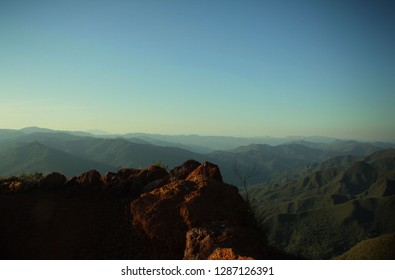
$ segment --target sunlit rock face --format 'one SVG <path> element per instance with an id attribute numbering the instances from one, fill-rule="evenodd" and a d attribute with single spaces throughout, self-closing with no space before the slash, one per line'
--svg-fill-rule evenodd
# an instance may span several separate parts
<path id="1" fill-rule="evenodd" d="M 145 193 L 131 203 L 132 221 L 133 227 L 151 242 L 153 255 L 158 258 L 177 259 L 201 259 L 226 257 L 235 259 L 255 257 L 260 257 L 264 255 L 265 247 L 258 234 L 249 226 L 249 209 L 238 192 L 236 187 L 222 182 L 222 177 L 218 166 L 208 162 L 198 165 L 194 161 L 189 161 L 169 172 L 171 177 L 169 183 L 150 192 Z M 241 247 L 248 248 L 240 251 Z"/>

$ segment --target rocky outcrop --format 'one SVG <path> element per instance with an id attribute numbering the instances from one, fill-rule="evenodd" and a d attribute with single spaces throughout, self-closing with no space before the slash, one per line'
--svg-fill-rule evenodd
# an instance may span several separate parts
<path id="1" fill-rule="evenodd" d="M 252 228 L 230 225 L 225 223 L 213 223 L 212 225 L 193 228 L 186 233 L 186 245 L 184 253 L 184 259 L 243 259 L 260 258 L 258 259 L 269 258 L 272 254 L 271 250 L 266 245 L 260 234 L 259 234 Z M 227 255 L 225 256 L 220 258 L 221 255 Z"/>
<path id="2" fill-rule="evenodd" d="M 73 191 L 81 192 L 81 191 L 90 193 L 105 189 L 115 195 L 129 201 L 137 197 L 144 192 L 153 190 L 158 186 L 163 186 L 162 180 L 168 180 L 168 173 L 165 169 L 155 165 L 142 169 L 123 168 L 116 172 L 106 172 L 102 177 L 97 170 L 92 170 L 82 174 L 77 177 L 73 177 L 65 183 L 68 187 L 73 187 Z"/>
<path id="3" fill-rule="evenodd" d="M 65 176 L 57 172 L 53 172 L 45 176 L 41 176 L 36 178 L 27 180 L 21 177 L 12 177 L 5 179 L 1 179 L 0 182 L 1 190 L 4 192 L 14 192 L 29 191 L 33 191 L 37 189 L 45 190 L 61 188 L 61 187 L 65 186 L 66 178 Z"/>
<path id="4" fill-rule="evenodd" d="M 40 179 L 38 183 L 39 187 L 45 189 L 52 189 L 62 187 L 64 186 L 66 181 L 66 177 L 63 175 L 57 172 L 53 172 L 53 173 L 47 175 Z"/>
<path id="5" fill-rule="evenodd" d="M 194 160 L 189 160 L 180 166 L 176 167 L 169 172 L 170 179 L 171 178 L 173 181 L 178 180 L 183 180 L 196 169 L 201 165 L 200 163 Z"/>
<path id="6" fill-rule="evenodd" d="M 216 248 L 212 253 L 207 259 L 210 260 L 253 260 L 253 258 L 251 257 L 242 256 L 236 253 L 235 252 L 232 248 Z"/>
<path id="7" fill-rule="evenodd" d="M 91 170 L 89 171 L 84 173 L 79 176 L 76 181 L 77 181 L 79 186 L 89 188 L 89 187 L 94 188 L 101 186 L 101 176 L 99 172 L 95 170 Z"/>
<path id="8" fill-rule="evenodd" d="M 17 182 L 21 182 L 21 181 L 14 177 L 10 178 L 6 178 L 4 179 L 0 178 L 0 192 L 3 193 L 11 192 L 16 190 L 17 191 L 23 189 L 23 186 L 18 187 L 19 183 L 15 183 Z"/>
<path id="9" fill-rule="evenodd" d="M 60 235 L 75 247 L 63 244 L 59 256 L 78 257 L 83 248 L 89 248 L 89 254 L 82 253 L 84 257 L 101 256 L 96 250 L 103 244 L 108 244 L 104 251 L 111 255 L 115 244 L 118 248 L 127 243 L 124 249 L 126 257 L 133 256 L 150 259 L 237 259 L 268 258 L 270 251 L 260 236 L 251 225 L 249 209 L 235 186 L 224 183 L 218 166 L 208 162 L 202 164 L 192 159 L 170 171 L 156 165 L 150 166 L 144 169 L 121 169 L 117 172 L 107 172 L 102 177 L 98 171 L 92 170 L 67 180 L 62 174 L 55 172 L 30 181 L 15 177 L 0 180 L 0 192 L 5 193 L 3 200 L 8 203 L 10 199 L 30 201 L 33 197 L 37 202 L 21 204 L 34 208 L 24 211 L 32 214 L 32 218 L 20 220 L 20 224 L 15 224 L 15 229 L 24 228 L 26 222 L 32 221 L 30 226 L 37 232 L 46 232 L 48 227 L 51 233 L 48 240 L 55 244 Z M 44 252 L 42 256 L 52 256 L 52 245 L 46 245 L 46 239 L 42 239 L 40 234 L 36 234 L 31 243 L 36 250 Z M 122 229 L 118 235 L 112 235 Z M 28 195 L 23 193 L 29 189 Z M 11 246 L 8 250 L 14 252 Z M 113 254 L 119 256 L 123 254 Z"/>
<path id="10" fill-rule="evenodd" d="M 37 184 L 37 182 L 32 181 L 28 181 L 22 178 L 18 177 L 10 177 L 8 178 L 0 179 L 0 193 L 11 193 L 27 191 L 36 188 Z"/>
<path id="11" fill-rule="evenodd" d="M 113 172 L 106 172 L 100 179 L 102 184 L 106 186 L 110 186 L 118 182 L 117 174 Z"/>
<path id="12" fill-rule="evenodd" d="M 168 173 L 165 169 L 158 166 L 153 165 L 148 167 L 144 169 L 122 169 L 115 174 L 110 174 L 106 173 L 102 178 L 102 183 L 103 181 L 105 187 L 116 193 L 120 196 L 124 196 L 124 197 L 129 199 L 137 197 L 144 192 L 150 191 L 154 189 L 164 180 L 168 177 Z"/>
<path id="13" fill-rule="evenodd" d="M 206 162 L 202 164 L 188 175 L 186 179 L 187 180 L 191 181 L 208 180 L 215 180 L 221 182 L 222 182 L 222 176 L 221 174 L 218 166 L 213 164 L 209 162 Z"/>
<path id="14" fill-rule="evenodd" d="M 133 219 L 133 227 L 148 239 L 152 245 L 153 256 L 157 258 L 178 259 L 207 259 L 218 249 L 224 249 L 224 251 L 216 251 L 215 256 L 219 256 L 226 251 L 227 256 L 242 257 L 264 257 L 266 248 L 258 233 L 251 228 L 249 221 L 249 209 L 238 192 L 236 187 L 223 183 L 218 166 L 208 162 L 203 163 L 196 168 L 194 162 L 189 161 L 174 171 L 170 171 L 172 178 L 169 183 L 150 192 L 143 194 L 131 203 L 131 208 Z M 180 179 L 176 180 L 174 174 L 178 174 Z M 226 249 L 230 249 L 233 255 L 229 253 Z M 192 171 L 186 175 L 186 170 Z"/>
<path id="15" fill-rule="evenodd" d="M 153 166 L 150 166 L 140 172 L 137 177 L 140 182 L 145 185 L 152 182 L 165 178 L 167 175 L 168 177 L 168 172 L 163 168 L 155 165 L 151 165 Z"/>
<path id="16" fill-rule="evenodd" d="M 185 196 L 193 186 L 190 182 L 180 181 L 166 185 L 151 192 L 146 193 L 136 200 L 131 203 L 131 208 L 133 219 L 133 225 L 135 229 L 148 239 L 154 249 L 153 258 L 174 258 L 178 259 L 182 258 L 185 241 L 185 233 L 188 229 L 180 215 L 180 204 Z"/>
<path id="17" fill-rule="evenodd" d="M 25 187 L 25 183 L 23 181 L 15 180 L 16 181 L 11 181 L 8 185 L 8 190 L 11 192 L 17 192 L 22 191 Z"/>
<path id="18" fill-rule="evenodd" d="M 116 177 L 118 181 L 123 181 L 129 178 L 130 176 L 134 176 L 138 175 L 141 171 L 140 169 L 126 168 L 120 168 L 116 174 Z"/>

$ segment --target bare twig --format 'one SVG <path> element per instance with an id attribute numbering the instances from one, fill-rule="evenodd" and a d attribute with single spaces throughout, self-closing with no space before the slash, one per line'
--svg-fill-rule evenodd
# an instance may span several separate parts
<path id="1" fill-rule="evenodd" d="M 250 167 L 243 175 L 237 163 L 235 163 L 232 168 L 236 175 L 240 181 L 245 191 L 246 201 L 249 207 L 251 207 L 249 198 L 248 189 L 247 191 L 248 181 L 249 179 L 259 174 L 259 171 L 255 162 L 254 165 L 250 166 Z"/>

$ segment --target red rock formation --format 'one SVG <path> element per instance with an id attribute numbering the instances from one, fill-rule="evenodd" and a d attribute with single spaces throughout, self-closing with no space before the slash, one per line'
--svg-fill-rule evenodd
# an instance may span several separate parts
<path id="1" fill-rule="evenodd" d="M 216 248 L 213 252 L 207 259 L 210 260 L 253 260 L 253 258 L 244 256 L 240 256 L 239 254 L 235 253 L 233 249 L 231 248 Z"/>
<path id="2" fill-rule="evenodd" d="M 185 178 L 202 164 L 194 160 L 189 160 L 180 166 L 176 167 L 169 172 L 170 177 L 174 180 L 182 180 L 187 179 Z"/>
<path id="3" fill-rule="evenodd" d="M 76 182 L 77 182 L 79 186 L 89 188 L 97 188 L 101 186 L 101 176 L 99 172 L 95 170 L 91 170 L 89 171 L 84 173 L 77 177 Z"/>
<path id="4" fill-rule="evenodd" d="M 111 186 L 117 183 L 118 183 L 118 178 L 116 173 L 112 172 L 106 172 L 101 178 L 101 183 L 106 186 Z"/>
<path id="5" fill-rule="evenodd" d="M 197 227 L 206 224 L 210 224 L 214 222 L 222 222 L 234 225 L 245 225 L 249 222 L 247 221 L 248 213 L 248 208 L 240 195 L 236 187 L 216 181 L 201 180 L 194 182 L 195 184 L 191 192 L 185 195 L 182 205 L 180 207 L 180 214 L 189 228 Z"/>
<path id="6" fill-rule="evenodd" d="M 168 172 L 164 168 L 154 165 L 152 165 L 143 170 L 138 174 L 137 178 L 145 185 L 149 183 L 153 182 L 157 180 L 165 178 L 167 175 L 168 177 Z"/>
<path id="7" fill-rule="evenodd" d="M 122 169 L 119 169 L 116 175 L 118 180 L 121 181 L 128 179 L 129 177 L 133 175 L 134 176 L 138 175 L 141 171 L 140 169 L 124 168 L 120 168 Z"/>
<path id="8" fill-rule="evenodd" d="M 226 253 L 226 259 L 259 258 L 266 258 L 270 257 L 271 253 L 261 236 L 254 230 L 248 227 L 234 226 L 224 223 L 217 223 L 208 226 L 193 228 L 186 233 L 186 245 L 184 255 L 184 259 L 214 259 L 221 255 Z M 233 254 L 230 254 L 229 248 Z"/>
<path id="9" fill-rule="evenodd" d="M 151 192 L 143 194 L 140 198 L 132 202 L 131 207 L 133 218 L 133 227 L 148 238 L 154 248 L 154 258 L 170 258 L 182 259 L 185 242 L 185 234 L 187 228 L 179 212 L 180 204 L 188 190 L 191 186 L 191 182 L 182 181 L 178 181 L 157 189 Z"/>
<path id="10" fill-rule="evenodd" d="M 185 259 L 207 259 L 218 246 L 238 250 L 238 244 L 252 248 L 263 251 L 264 246 L 258 234 L 253 235 L 254 231 L 247 228 L 249 224 L 248 217 L 248 208 L 238 192 L 236 187 L 223 183 L 219 168 L 215 165 L 207 162 L 202 164 L 186 176 L 186 180 L 174 180 L 168 184 L 143 195 L 131 203 L 131 207 L 134 228 L 146 236 L 152 244 L 155 258 Z M 225 229 L 217 236 L 212 227 L 213 224 Z M 197 227 L 203 231 L 198 235 L 197 239 L 193 237 Z M 248 256 L 260 256 L 253 250 L 247 251 Z M 184 172 L 180 172 L 180 177 L 185 176 Z M 206 238 L 205 242 L 199 238 Z M 251 246 L 247 246 L 251 242 Z"/>
<path id="11" fill-rule="evenodd" d="M 142 193 L 144 193 L 152 191 L 155 189 L 162 187 L 167 184 L 180 180 L 184 180 L 188 175 L 198 167 L 201 165 L 199 162 L 192 160 L 188 160 L 180 166 L 176 167 L 170 171 L 167 175 L 168 176 L 164 176 L 164 172 L 162 172 L 162 176 L 157 180 L 149 183 L 145 185 L 142 191 Z"/>
<path id="12" fill-rule="evenodd" d="M 202 164 L 187 176 L 186 180 L 192 181 L 201 180 L 214 180 L 222 182 L 222 176 L 221 174 L 218 166 L 209 162 L 206 162 Z"/>
<path id="13" fill-rule="evenodd" d="M 21 219 L 21 228 L 25 228 L 24 222 L 32 221 L 33 231 L 47 233 L 50 227 L 52 234 L 48 239 L 46 235 L 36 234 L 32 240 L 33 247 L 39 251 L 44 248 L 42 256 L 59 256 L 74 257 L 88 256 L 103 257 L 99 250 L 102 244 L 107 243 L 106 252 L 118 256 L 116 248 L 122 247 L 129 258 L 129 248 L 134 248 L 132 255 L 158 259 L 237 259 L 268 258 L 270 254 L 260 235 L 251 227 L 249 219 L 249 209 L 238 192 L 236 187 L 222 182 L 222 177 L 218 166 L 207 162 L 201 164 L 191 160 L 169 172 L 159 166 L 151 166 L 145 169 L 122 169 L 116 173 L 107 172 L 102 178 L 98 171 L 92 170 L 65 182 L 66 178 L 58 173 L 52 173 L 34 182 L 25 181 L 18 178 L 0 179 L 1 192 L 22 192 L 14 195 L 5 194 L 3 201 L 8 202 L 9 197 L 29 201 L 32 197 L 40 203 L 19 203 L 25 206 L 34 207 L 36 212 L 29 211 L 32 215 L 39 211 L 40 222 L 33 219 Z M 61 244 L 61 254 L 53 245 L 59 241 L 59 236 L 75 244 L 74 250 L 67 242 Z M 40 191 L 24 194 L 24 190 L 34 190 L 37 185 Z M 89 248 L 90 253 L 86 255 L 81 248 Z M 128 225 L 131 219 L 134 231 Z M 127 207 L 132 200 L 130 213 Z M 67 188 L 58 188 L 67 184 Z M 18 226 L 16 232 L 22 232 Z"/>
<path id="14" fill-rule="evenodd" d="M 150 166 L 144 169 L 120 169 L 116 174 L 111 172 L 107 172 L 104 176 L 101 177 L 101 182 L 103 186 L 110 189 L 114 193 L 127 199 L 131 199 L 139 195 L 144 192 L 150 191 L 160 186 L 165 185 L 161 183 L 163 179 L 169 176 L 166 170 L 160 167 L 156 166 Z"/>

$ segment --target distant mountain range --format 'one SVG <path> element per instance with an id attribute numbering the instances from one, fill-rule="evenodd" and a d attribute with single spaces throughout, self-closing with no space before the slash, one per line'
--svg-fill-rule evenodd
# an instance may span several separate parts
<path id="1" fill-rule="evenodd" d="M 189 136 L 172 136 L 141 134 L 111 135 L 105 134 L 98 136 L 88 132 L 58 131 L 34 127 L 18 130 L 0 130 L 0 177 L 17 176 L 23 173 L 44 173 L 59 172 L 70 177 L 95 169 L 103 174 L 107 171 L 116 171 L 121 168 L 140 168 L 155 164 L 172 168 L 190 159 L 202 162 L 209 161 L 219 166 L 224 181 L 238 186 L 243 194 L 246 186 L 251 208 L 258 224 L 270 246 L 274 247 L 288 256 L 305 259 L 360 258 L 367 250 L 378 258 L 388 256 L 388 250 L 383 250 L 383 244 L 393 244 L 395 229 L 395 220 L 393 216 L 395 208 L 395 145 L 391 143 L 366 143 L 323 138 L 286 139 L 278 140 L 276 145 L 263 142 L 270 138 L 249 138 Z"/>
<path id="2" fill-rule="evenodd" d="M 305 172 L 300 172 L 298 177 L 284 181 L 273 182 L 254 187 L 249 190 L 249 196 L 253 198 L 252 205 L 261 229 L 266 233 L 269 243 L 288 253 L 298 257 L 311 259 L 332 258 L 341 254 L 363 240 L 395 232 L 395 220 L 393 216 L 395 205 L 395 149 L 379 150 L 365 157 L 359 156 L 345 156 L 332 158 L 317 165 L 306 168 Z"/>
<path id="3" fill-rule="evenodd" d="M 106 170 L 110 170 L 114 169 L 111 165 L 91 160 L 64 152 L 63 151 L 46 146 L 36 141 L 22 144 L 10 144 L 7 150 L 3 150 L 1 154 L 0 170 L 0 174 L 5 175 L 19 175 L 25 173 L 35 173 L 35 172 L 47 174 L 57 170 L 64 171 L 66 176 L 72 176 L 77 174 L 84 170 L 88 170 L 94 168 L 102 171 Z"/>
<path id="4" fill-rule="evenodd" d="M 320 137 L 275 139 L 277 138 L 246 138 L 188 135 L 190 136 L 172 136 L 136 133 L 121 135 L 104 135 L 98 136 L 92 133 L 77 131 L 60 131 L 34 127 L 30 127 L 19 130 L 0 129 L 0 155 L 3 160 L 0 164 L 0 176 L 18 175 L 25 172 L 33 172 L 48 173 L 54 171 L 60 172 L 68 176 L 72 176 L 90 169 L 96 169 L 101 172 L 110 171 L 115 171 L 121 167 L 140 167 L 149 165 L 159 162 L 171 168 L 188 159 L 194 159 L 202 162 L 206 160 L 217 163 L 220 167 L 225 181 L 235 184 L 240 185 L 239 178 L 235 175 L 235 166 L 241 175 L 248 173 L 251 168 L 258 170 L 257 175 L 249 179 L 248 183 L 253 184 L 266 182 L 298 168 L 303 168 L 307 165 L 316 165 L 329 158 L 342 155 L 359 156 L 365 156 L 384 147 L 395 147 L 392 143 L 381 143 L 377 145 L 373 143 L 362 143 L 354 141 L 343 141 Z M 283 143 L 276 146 L 272 146 L 264 142 L 270 142 Z"/>

